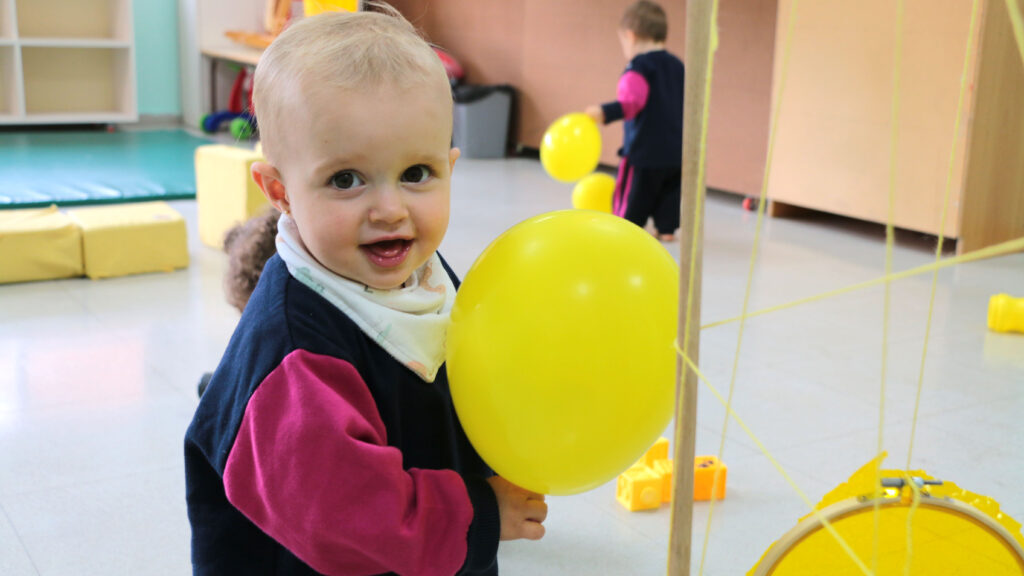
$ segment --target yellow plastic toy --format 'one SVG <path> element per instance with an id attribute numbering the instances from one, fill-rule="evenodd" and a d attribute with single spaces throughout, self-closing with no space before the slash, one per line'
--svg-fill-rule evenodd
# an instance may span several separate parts
<path id="1" fill-rule="evenodd" d="M 523 488 L 546 494 L 575 494 L 599 486 L 625 470 L 659 437 L 673 415 L 675 378 L 678 266 L 662 245 L 643 229 L 615 216 L 594 211 L 566 210 L 533 217 L 507 230 L 482 253 L 467 274 L 454 302 L 447 342 L 447 367 L 454 404 L 468 437 L 486 462 L 499 474 Z"/>
<path id="2" fill-rule="evenodd" d="M 698 501 L 707 501 L 713 498 L 717 500 L 724 499 L 726 494 L 727 466 L 715 456 L 699 456 L 695 458 L 694 483 L 694 499 Z"/>
<path id="3" fill-rule="evenodd" d="M 1020 531 L 1021 525 L 1000 511 L 1000 505 L 990 498 L 959 488 L 956 484 L 936 480 L 922 471 L 880 470 L 881 487 L 876 501 L 875 476 L 884 454 L 856 472 L 849 480 L 825 496 L 815 508 L 845 540 L 860 563 L 861 567 L 846 553 L 815 515 L 808 515 L 769 548 L 747 576 L 795 576 L 809 574 L 827 574 L 831 576 L 860 576 L 873 567 L 876 574 L 947 575 L 966 574 L 992 576 L 1021 576 L 1024 572 L 1024 540 Z M 919 496 L 915 504 L 915 488 Z"/>
<path id="4" fill-rule="evenodd" d="M 615 185 L 615 179 L 609 175 L 598 171 L 583 178 L 575 185 L 572 195 L 572 204 L 574 208 L 594 210 L 608 213 L 612 212 L 612 201 Z"/>
<path id="5" fill-rule="evenodd" d="M 308 17 L 327 11 L 343 11 L 354 12 L 358 10 L 358 0 L 304 0 L 303 4 L 304 8 L 304 15 Z"/>
<path id="6" fill-rule="evenodd" d="M 988 326 L 990 330 L 997 332 L 1015 332 L 1024 333 L 1024 298 L 1015 298 L 1003 293 L 995 295 L 990 298 L 988 313 Z"/>
<path id="7" fill-rule="evenodd" d="M 616 487 L 616 499 L 629 511 L 656 509 L 663 503 L 671 502 L 673 471 L 673 460 L 668 457 L 669 441 L 662 437 L 631 467 L 619 476 Z M 707 501 L 713 497 L 718 500 L 725 498 L 726 474 L 728 469 L 716 456 L 697 456 L 695 460 L 694 489 L 694 501 Z M 720 473 L 715 477 L 716 469 Z"/>
<path id="8" fill-rule="evenodd" d="M 552 123 L 543 136 L 540 148 L 540 157 L 543 166 L 551 177 L 561 182 L 574 182 L 593 172 L 599 163 L 601 151 L 601 135 L 598 127 L 594 120 L 585 114 L 579 113 L 570 113 L 559 118 Z"/>

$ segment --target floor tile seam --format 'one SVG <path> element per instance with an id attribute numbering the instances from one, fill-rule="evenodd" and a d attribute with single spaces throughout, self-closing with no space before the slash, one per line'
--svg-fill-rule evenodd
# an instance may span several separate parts
<path id="1" fill-rule="evenodd" d="M 11 518 L 1 499 L 0 502 L 0 512 L 13 532 L 16 539 L 21 550 L 28 559 L 33 570 L 36 576 L 40 576 L 40 572 L 35 560 L 25 543 L 17 527 Z"/>
<path id="2" fill-rule="evenodd" d="M 159 472 L 167 472 L 179 470 L 184 478 L 184 462 L 172 465 L 164 464 L 154 464 L 141 466 L 115 474 L 95 474 L 37 487 L 0 491 L 0 507 L 4 500 L 14 497 L 24 497 L 40 493 L 47 493 L 57 489 L 65 489 L 77 486 L 90 486 L 130 477 Z"/>

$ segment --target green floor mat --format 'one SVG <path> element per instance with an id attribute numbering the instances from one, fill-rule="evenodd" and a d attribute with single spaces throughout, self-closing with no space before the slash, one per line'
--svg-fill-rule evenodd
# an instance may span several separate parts
<path id="1" fill-rule="evenodd" d="M 157 130 L 153 131 L 74 131 L 0 132 L 0 209 L 43 207 L 53 204 L 65 206 L 195 198 L 194 152 L 196 147 L 211 142 L 180 130 Z"/>

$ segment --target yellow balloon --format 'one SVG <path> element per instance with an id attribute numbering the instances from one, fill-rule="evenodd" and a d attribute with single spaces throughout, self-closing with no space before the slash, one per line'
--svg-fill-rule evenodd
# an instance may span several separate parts
<path id="1" fill-rule="evenodd" d="M 594 211 L 566 210 L 537 216 L 514 226 L 494 241 L 475 261 L 456 296 L 447 341 L 447 367 L 453 401 L 461 423 L 477 451 L 497 473 L 519 486 L 545 494 L 571 494 L 586 491 L 609 481 L 637 460 L 664 430 L 673 414 L 675 385 L 678 267 L 669 253 L 644 230 L 621 218 Z"/>
<path id="2" fill-rule="evenodd" d="M 612 201 L 616 180 L 608 174 L 596 172 L 585 177 L 575 185 L 572 196 L 572 206 L 577 209 L 585 209 L 611 213 L 612 209 Z"/>
<path id="3" fill-rule="evenodd" d="M 561 117 L 551 124 L 543 136 L 540 149 L 540 157 L 544 168 L 552 178 L 564 182 L 573 182 L 592 172 L 598 165 L 601 152 L 601 135 L 597 125 L 593 119 L 583 113 L 571 113 Z"/>

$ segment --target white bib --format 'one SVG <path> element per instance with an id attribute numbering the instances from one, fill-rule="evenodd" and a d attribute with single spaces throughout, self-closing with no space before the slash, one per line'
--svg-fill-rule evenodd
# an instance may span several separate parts
<path id="1" fill-rule="evenodd" d="M 378 290 L 342 277 L 322 266 L 309 252 L 300 237 L 293 218 L 283 213 L 278 223 L 277 250 L 292 276 L 325 298 L 350 318 L 369 336 L 392 356 L 427 382 L 432 382 L 445 358 L 445 338 L 456 290 L 436 253 L 410 277 L 402 287 L 389 290 Z"/>

